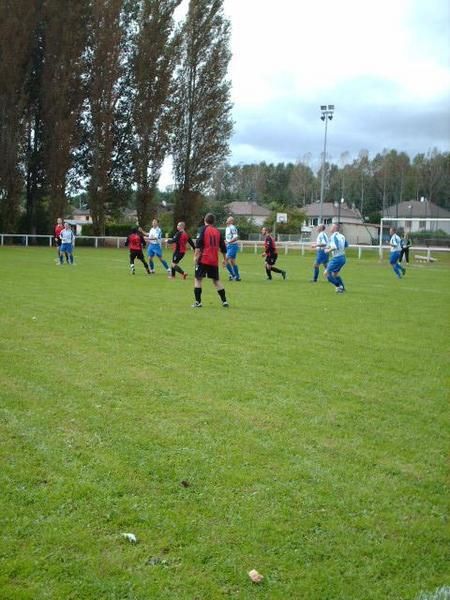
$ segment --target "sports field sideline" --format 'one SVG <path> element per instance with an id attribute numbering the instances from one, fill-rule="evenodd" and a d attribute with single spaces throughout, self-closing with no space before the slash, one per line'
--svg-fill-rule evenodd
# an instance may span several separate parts
<path id="1" fill-rule="evenodd" d="M 135 276 L 129 275 L 127 250 L 75 248 L 75 266 L 55 266 L 55 248 L 0 248 L 1 311 L 0 316 L 0 490 L 0 598 L 164 599 L 267 598 L 369 600 L 433 598 L 437 589 L 450 585 L 448 562 L 448 411 L 450 260 L 443 253 L 436 264 L 411 265 L 404 280 L 397 280 L 386 261 L 380 263 L 375 252 L 358 260 L 351 250 L 342 275 L 348 291 L 340 296 L 326 281 L 311 285 L 313 253 L 280 255 L 278 264 L 288 272 L 288 280 L 266 281 L 262 258 L 251 251 L 238 254 L 242 282 L 225 282 L 230 309 L 224 310 L 210 282 L 204 282 L 203 309 L 193 310 L 192 253 L 182 261 L 189 280 L 169 280 L 159 264 L 150 278 L 138 262 Z M 251 582 L 247 573 L 255 568 L 265 577 L 259 585 Z M 122 533 L 134 533 L 138 543 L 129 542 Z"/>

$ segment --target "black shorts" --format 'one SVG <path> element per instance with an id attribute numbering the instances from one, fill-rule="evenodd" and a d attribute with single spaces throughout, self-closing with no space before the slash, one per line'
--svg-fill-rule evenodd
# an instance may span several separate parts
<path id="1" fill-rule="evenodd" d="M 130 262 L 133 262 L 136 258 L 142 261 L 143 262 L 145 262 L 144 256 L 142 250 L 130 250 Z"/>
<path id="2" fill-rule="evenodd" d="M 205 277 L 212 279 L 215 281 L 219 281 L 219 270 L 218 266 L 205 265 L 201 263 L 198 263 L 195 269 L 195 275 L 194 275 L 196 279 L 201 279 Z"/>
<path id="3" fill-rule="evenodd" d="M 61 238 L 55 238 L 55 240 L 56 246 L 60 247 L 62 243 L 62 242 Z"/>
<path id="4" fill-rule="evenodd" d="M 178 264 L 183 258 L 185 254 L 185 253 L 176 252 L 176 250 L 173 254 L 172 261 L 173 263 Z"/>
<path id="5" fill-rule="evenodd" d="M 268 265 L 272 266 L 275 265 L 276 262 L 278 257 L 278 254 L 274 254 L 265 257 L 265 261 Z"/>

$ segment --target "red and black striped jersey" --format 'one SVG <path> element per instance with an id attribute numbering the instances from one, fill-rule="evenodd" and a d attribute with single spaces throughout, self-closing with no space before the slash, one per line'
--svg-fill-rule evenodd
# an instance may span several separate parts
<path id="1" fill-rule="evenodd" d="M 218 229 L 211 225 L 206 225 L 201 228 L 196 246 L 200 251 L 199 263 L 212 266 L 218 266 L 218 255 L 219 251 L 225 254 L 226 252 L 226 246 L 222 234 Z"/>
<path id="2" fill-rule="evenodd" d="M 189 235 L 186 231 L 177 231 L 173 238 L 167 240 L 169 244 L 175 244 L 175 252 L 182 254 L 186 253 L 186 247 L 188 242 L 192 248 L 195 249 L 194 243 Z"/>
<path id="3" fill-rule="evenodd" d="M 138 233 L 131 233 L 128 237 L 125 243 L 126 246 L 128 246 L 129 250 L 134 251 L 141 251 L 146 244 L 142 235 Z"/>
<path id="4" fill-rule="evenodd" d="M 267 257 L 268 256 L 273 256 L 277 254 L 277 251 L 275 242 L 271 235 L 267 235 L 264 240 L 264 251 Z"/>

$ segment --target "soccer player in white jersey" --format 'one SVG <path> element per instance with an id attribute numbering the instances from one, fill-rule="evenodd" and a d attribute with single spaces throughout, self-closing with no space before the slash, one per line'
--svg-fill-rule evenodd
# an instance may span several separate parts
<path id="1" fill-rule="evenodd" d="M 348 245 L 348 244 L 343 234 L 339 232 L 339 224 L 334 223 L 331 228 L 329 242 L 325 251 L 327 254 L 332 253 L 332 257 L 328 264 L 324 274 L 330 283 L 336 287 L 336 293 L 342 293 L 346 290 L 343 281 L 340 276 L 340 272 L 346 262 L 345 249 Z"/>
<path id="2" fill-rule="evenodd" d="M 159 221 L 155 218 L 152 222 L 152 227 L 148 233 L 147 233 L 140 229 L 141 233 L 143 233 L 148 244 L 147 250 L 148 258 L 148 263 L 151 275 L 155 273 L 154 266 L 154 262 L 153 258 L 156 256 L 170 276 L 171 274 L 171 270 L 167 262 L 162 257 L 162 231 L 159 225 Z"/>
<path id="3" fill-rule="evenodd" d="M 236 262 L 236 257 L 239 250 L 238 243 L 239 236 L 238 231 L 234 224 L 234 220 L 232 216 L 229 216 L 226 222 L 226 226 L 225 241 L 227 249 L 226 256 L 226 267 L 229 273 L 229 281 L 241 281 L 238 266 Z"/>
<path id="4" fill-rule="evenodd" d="M 315 243 L 312 247 L 316 248 L 316 260 L 314 265 L 313 280 L 310 282 L 317 282 L 319 274 L 320 269 L 320 265 L 323 264 L 326 271 L 329 258 L 329 255 L 325 251 L 329 241 L 328 236 L 325 231 L 326 227 L 322 223 L 318 228 L 318 235 Z"/>
<path id="5" fill-rule="evenodd" d="M 74 261 L 73 256 L 73 248 L 74 244 L 75 236 L 71 228 L 69 223 L 65 222 L 64 227 L 60 233 L 61 242 L 59 259 L 61 264 L 63 264 L 65 255 L 67 264 L 73 265 Z"/>
<path id="6" fill-rule="evenodd" d="M 397 233 L 395 228 L 390 228 L 390 233 L 391 237 L 389 243 L 391 251 L 390 252 L 390 263 L 397 277 L 401 279 L 405 274 L 407 270 L 400 265 L 399 261 L 401 254 L 401 247 L 402 241 L 400 237 Z"/>

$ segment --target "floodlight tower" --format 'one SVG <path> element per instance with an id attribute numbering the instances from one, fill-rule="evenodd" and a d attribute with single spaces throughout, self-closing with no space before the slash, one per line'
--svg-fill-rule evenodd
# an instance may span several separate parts
<path id="1" fill-rule="evenodd" d="M 324 148 L 322 158 L 321 180 L 320 199 L 320 211 L 319 224 L 322 224 L 323 220 L 323 200 L 324 194 L 325 172 L 326 153 L 327 141 L 327 128 L 328 120 L 332 120 L 335 107 L 336 106 L 328 104 L 330 105 L 320 105 L 321 113 L 321 120 L 325 122 L 324 144 Z"/>

